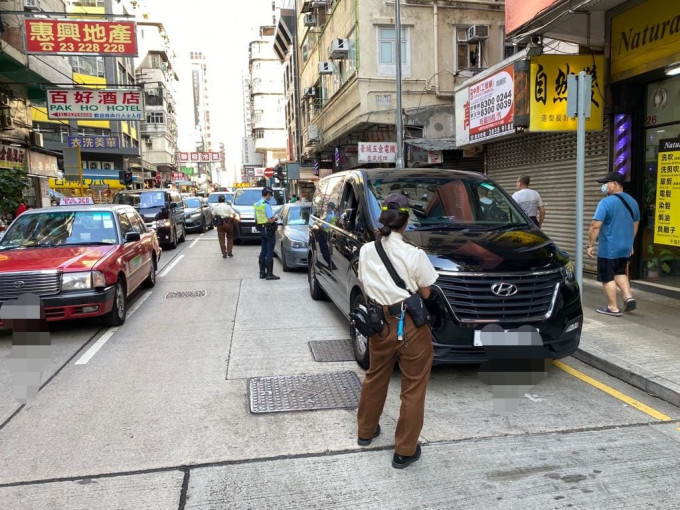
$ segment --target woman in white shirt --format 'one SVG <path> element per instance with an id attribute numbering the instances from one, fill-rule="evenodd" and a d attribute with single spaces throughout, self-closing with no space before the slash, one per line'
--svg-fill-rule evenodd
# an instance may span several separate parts
<path id="1" fill-rule="evenodd" d="M 425 395 L 433 358 L 432 338 L 429 324 L 416 327 L 407 311 L 404 315 L 404 339 L 399 341 L 397 332 L 400 319 L 403 300 L 409 297 L 409 292 L 397 286 L 380 257 L 373 242 L 363 246 L 360 251 L 358 275 L 368 299 L 382 306 L 386 321 L 386 325 L 381 333 L 370 337 L 369 341 L 370 363 L 362 388 L 358 411 L 358 444 L 364 446 L 369 445 L 372 439 L 380 434 L 379 419 L 383 409 L 394 365 L 398 360 L 401 373 L 401 410 L 395 433 L 395 449 L 392 466 L 399 469 L 406 467 L 420 458 L 421 450 L 418 440 L 423 423 Z M 382 203 L 382 211 L 378 221 L 382 224 L 379 240 L 396 271 L 411 292 L 419 292 L 424 300 L 430 297 L 430 286 L 436 282 L 438 275 L 424 251 L 405 241 L 401 235 L 408 224 L 409 208 L 407 197 L 401 194 L 393 193 L 388 195 Z"/>

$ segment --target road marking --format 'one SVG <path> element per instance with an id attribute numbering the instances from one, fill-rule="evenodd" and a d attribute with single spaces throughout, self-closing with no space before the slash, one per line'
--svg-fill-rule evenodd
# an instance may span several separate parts
<path id="1" fill-rule="evenodd" d="M 166 276 L 173 267 L 178 264 L 180 260 L 184 257 L 183 253 L 182 255 L 178 256 L 175 260 L 162 270 L 158 277 L 162 277 Z"/>
<path id="2" fill-rule="evenodd" d="M 118 331 L 119 327 L 110 327 L 91 348 L 87 350 L 81 358 L 75 363 L 76 365 L 87 364 L 89 361 L 114 334 Z M 127 313 L 125 318 L 127 319 L 133 315 L 149 297 L 152 293 L 152 290 L 143 295 Z"/>
<path id="3" fill-rule="evenodd" d="M 193 248 L 197 243 L 200 239 L 200 237 L 201 236 L 197 237 L 189 247 L 189 249 Z"/>
<path id="4" fill-rule="evenodd" d="M 614 389 L 592 378 L 568 365 L 558 361 L 552 361 L 554 365 L 575 377 L 626 403 L 627 404 L 661 421 L 671 421 L 670 417 Z"/>

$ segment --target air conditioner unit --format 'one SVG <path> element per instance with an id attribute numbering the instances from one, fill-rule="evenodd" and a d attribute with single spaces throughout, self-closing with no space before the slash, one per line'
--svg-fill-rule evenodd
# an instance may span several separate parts
<path id="1" fill-rule="evenodd" d="M 2 129 L 12 129 L 13 127 L 13 121 L 11 116 L 9 112 L 5 113 L 1 113 L 3 114 L 0 116 L 0 125 Z"/>
<path id="2" fill-rule="evenodd" d="M 101 162 L 97 161 L 89 161 L 88 160 L 86 169 L 100 169 L 103 167 L 102 166 Z"/>
<path id="3" fill-rule="evenodd" d="M 104 170 L 113 170 L 114 168 L 114 163 L 112 162 L 102 162 L 101 164 L 101 168 Z"/>
<path id="4" fill-rule="evenodd" d="M 304 97 L 312 97 L 316 96 L 316 88 L 314 87 L 308 87 L 304 89 Z"/>
<path id="5" fill-rule="evenodd" d="M 29 144 L 32 146 L 36 147 L 40 147 L 44 146 L 42 133 L 35 131 L 30 131 L 29 134 Z"/>
<path id="6" fill-rule="evenodd" d="M 303 20 L 303 25 L 309 27 L 313 27 L 317 26 L 317 19 L 316 15 L 312 14 L 305 14 Z"/>
<path id="7" fill-rule="evenodd" d="M 335 38 L 331 40 L 331 45 L 329 49 L 329 58 L 338 59 L 342 59 L 347 58 L 349 51 L 350 47 L 350 43 L 349 39 L 343 38 Z"/>
<path id="8" fill-rule="evenodd" d="M 311 7 L 314 8 L 319 8 L 326 7 L 330 2 L 327 0 L 311 0 Z"/>
<path id="9" fill-rule="evenodd" d="M 331 74 L 335 71 L 333 62 L 328 61 L 324 61 L 326 62 L 320 62 L 318 65 L 318 70 L 319 74 Z"/>
<path id="10" fill-rule="evenodd" d="M 40 11 L 41 9 L 39 0 L 23 0 L 24 9 L 32 11 Z"/>
<path id="11" fill-rule="evenodd" d="M 319 140 L 319 132 L 318 125 L 314 124 L 310 124 L 308 127 L 307 134 L 308 134 L 307 138 L 308 142 L 315 142 Z"/>
<path id="12" fill-rule="evenodd" d="M 489 25 L 473 25 L 468 28 L 468 41 L 476 41 L 486 39 L 489 37 Z"/>

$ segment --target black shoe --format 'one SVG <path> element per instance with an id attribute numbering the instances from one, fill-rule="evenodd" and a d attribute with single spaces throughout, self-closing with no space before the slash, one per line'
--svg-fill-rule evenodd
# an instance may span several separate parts
<path id="1" fill-rule="evenodd" d="M 265 279 L 266 275 L 265 261 L 259 261 L 259 278 L 261 279 Z"/>
<path id="2" fill-rule="evenodd" d="M 266 276 L 266 280 L 278 280 L 281 278 L 276 275 L 273 274 L 273 260 L 269 260 L 271 261 L 266 261 L 266 269 L 267 271 Z"/>
<path id="3" fill-rule="evenodd" d="M 358 445 L 363 446 L 367 446 L 371 444 L 372 440 L 380 435 L 381 431 L 380 425 L 378 425 L 372 437 L 367 439 L 365 439 L 358 437 L 357 440 Z"/>
<path id="4" fill-rule="evenodd" d="M 232 256 L 233 258 L 233 254 L 232 253 L 228 253 L 227 256 L 231 258 Z"/>
<path id="5" fill-rule="evenodd" d="M 224 254 L 223 253 L 222 258 L 227 258 L 227 256 L 228 255 Z"/>
<path id="6" fill-rule="evenodd" d="M 413 455 L 409 456 L 404 456 L 400 455 L 395 452 L 393 458 L 392 467 L 398 469 L 403 469 L 419 459 L 421 455 L 421 448 L 418 444 L 416 451 Z"/>

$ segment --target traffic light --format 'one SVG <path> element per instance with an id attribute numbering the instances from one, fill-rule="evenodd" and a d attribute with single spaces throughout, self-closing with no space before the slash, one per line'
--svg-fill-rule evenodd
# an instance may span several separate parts
<path id="1" fill-rule="evenodd" d="M 119 183 L 122 184 L 126 184 L 125 177 L 125 171 L 121 170 L 119 170 Z"/>
<path id="2" fill-rule="evenodd" d="M 127 169 L 125 172 L 124 179 L 124 183 L 125 185 L 129 185 L 133 183 L 133 174 L 131 169 Z"/>
<path id="3" fill-rule="evenodd" d="M 282 185 L 284 182 L 285 176 L 284 178 L 283 169 L 284 171 L 283 165 L 279 164 L 277 164 L 274 168 L 275 174 L 275 178 L 280 182 L 278 183 Z"/>

